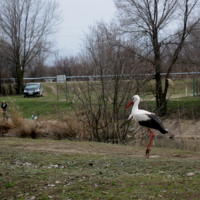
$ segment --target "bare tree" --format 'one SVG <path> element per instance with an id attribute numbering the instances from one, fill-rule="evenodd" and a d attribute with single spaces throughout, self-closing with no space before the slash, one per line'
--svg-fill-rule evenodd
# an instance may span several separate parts
<path id="1" fill-rule="evenodd" d="M 23 75 L 26 77 L 42 77 L 47 76 L 48 67 L 47 66 L 45 63 L 45 62 L 47 58 L 47 54 L 40 53 L 42 54 L 39 54 L 32 59 L 27 66 L 25 70 L 25 74 Z"/>
<path id="2" fill-rule="evenodd" d="M 71 57 L 58 58 L 55 60 L 54 65 L 57 69 L 57 73 L 60 73 L 55 75 L 63 74 L 67 76 L 71 76 L 72 74 L 72 70 L 77 64 L 77 58 L 73 56 L 69 56 Z"/>
<path id="3" fill-rule="evenodd" d="M 76 111 L 78 121 L 82 122 L 86 128 L 86 132 L 91 135 L 94 140 L 106 142 L 118 142 L 118 143 L 126 141 L 129 128 L 130 121 L 127 121 L 127 118 L 124 107 L 128 102 L 132 95 L 129 91 L 136 90 L 135 79 L 134 81 L 135 75 L 140 70 L 135 64 L 138 59 L 131 57 L 130 52 L 119 46 L 117 48 L 114 42 L 118 36 L 115 30 L 102 23 L 98 23 L 96 27 L 92 27 L 90 34 L 88 34 L 84 44 L 85 44 L 85 56 L 84 63 L 93 75 L 98 75 L 101 77 L 93 81 L 81 82 L 76 82 L 73 88 L 71 83 L 70 87 L 73 92 L 70 96 L 75 104 L 74 110 Z M 128 79 L 125 74 L 132 74 L 132 80 Z M 132 71 L 127 67 L 132 66 Z M 133 66 L 135 67 L 133 71 Z"/>
<path id="4" fill-rule="evenodd" d="M 77 57 L 76 62 L 77 60 L 76 65 L 73 66 L 72 71 L 72 75 L 77 76 L 85 76 L 94 75 L 94 69 L 95 65 L 93 61 L 92 59 L 91 61 L 91 57 L 87 54 L 89 53 L 84 51 L 86 50 L 82 51 Z"/>
<path id="5" fill-rule="evenodd" d="M 0 95 L 12 95 L 13 93 L 12 89 L 13 87 L 13 80 L 10 79 L 4 80 L 4 78 L 10 78 L 9 69 L 8 71 L 9 66 L 7 62 L 6 61 L 5 57 L 5 53 L 1 46 L 0 47 Z"/>
<path id="6" fill-rule="evenodd" d="M 199 0 L 115 0 L 115 4 L 118 10 L 118 16 L 120 23 L 120 28 L 121 32 L 127 39 L 130 44 L 134 42 L 138 44 L 139 50 L 135 51 L 135 50 L 123 45 L 118 42 L 118 45 L 124 46 L 128 50 L 146 60 L 154 69 L 155 78 L 156 82 L 155 87 L 155 92 L 157 108 L 160 112 L 160 114 L 165 114 L 167 110 L 167 104 L 166 97 L 169 85 L 168 80 L 171 72 L 179 58 L 179 55 L 185 43 L 190 32 L 193 30 L 200 20 L 199 15 L 194 19 L 194 14 L 198 14 L 197 9 Z M 163 88 L 161 74 L 164 70 L 166 73 L 164 86 Z"/>
<path id="7" fill-rule="evenodd" d="M 180 57 L 181 59 L 181 63 L 183 63 L 183 67 L 188 71 L 199 72 L 200 70 L 200 24 L 198 24 L 191 32 L 188 38 L 187 42 L 187 46 L 184 47 Z"/>
<path id="8" fill-rule="evenodd" d="M 58 10 L 59 8 L 57 3 L 53 0 L 0 0 L 0 27 L 3 33 L 4 40 L 2 40 L 1 45 L 6 53 L 6 57 L 7 61 L 11 67 L 13 74 L 17 80 L 17 85 L 16 89 L 18 94 L 22 92 L 23 79 L 25 70 L 34 57 L 43 52 L 47 52 L 51 46 L 51 44 L 48 40 L 48 36 L 52 33 L 53 29 L 60 19 Z"/>
<path id="9" fill-rule="evenodd" d="M 4 94 L 3 93 L 2 83 L 3 84 L 2 78 L 5 78 L 5 73 L 6 75 L 5 71 L 5 67 L 4 63 L 5 65 L 3 58 L 2 53 L 3 55 L 3 52 L 1 48 L 0 51 L 0 95 Z"/>

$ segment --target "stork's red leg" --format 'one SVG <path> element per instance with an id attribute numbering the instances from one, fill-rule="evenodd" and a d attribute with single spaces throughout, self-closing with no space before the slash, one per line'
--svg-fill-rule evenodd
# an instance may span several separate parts
<path id="1" fill-rule="evenodd" d="M 151 142 L 154 136 L 153 132 L 149 129 L 150 135 L 150 140 L 146 150 L 146 154 L 147 158 L 149 158 L 151 145 Z"/>

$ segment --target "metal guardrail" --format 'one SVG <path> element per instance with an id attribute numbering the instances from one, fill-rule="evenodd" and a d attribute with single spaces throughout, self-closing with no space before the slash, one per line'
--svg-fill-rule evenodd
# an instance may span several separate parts
<path id="1" fill-rule="evenodd" d="M 86 78 L 90 78 L 88 79 L 93 80 L 95 78 L 105 77 L 109 78 L 113 78 L 117 76 L 118 75 L 102 75 L 104 76 L 99 75 L 96 75 L 92 76 L 66 76 L 66 80 L 69 79 L 73 79 Z M 45 80 L 47 81 L 50 80 L 52 81 L 58 78 L 55 76 L 53 77 L 43 77 L 27 78 L 23 78 L 23 80 Z M 182 75 L 199 75 L 200 73 L 200 72 L 179 72 L 181 73 L 177 72 L 179 73 L 170 73 L 171 76 Z M 152 74 L 149 73 L 145 74 L 137 74 L 137 76 L 155 76 L 155 74 Z M 16 80 L 16 78 L 1 78 L 1 80 L 13 80 L 14 83 Z M 130 74 L 126 74 L 122 76 L 127 77 L 131 77 L 136 76 L 131 74 Z M 163 76 L 167 74 L 168 73 L 161 73 L 161 76 Z"/>

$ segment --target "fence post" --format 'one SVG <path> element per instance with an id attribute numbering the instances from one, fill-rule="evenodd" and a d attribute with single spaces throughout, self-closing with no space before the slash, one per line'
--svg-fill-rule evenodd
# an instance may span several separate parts
<path id="1" fill-rule="evenodd" d="M 193 96 L 195 96 L 195 78 L 193 78 Z"/>

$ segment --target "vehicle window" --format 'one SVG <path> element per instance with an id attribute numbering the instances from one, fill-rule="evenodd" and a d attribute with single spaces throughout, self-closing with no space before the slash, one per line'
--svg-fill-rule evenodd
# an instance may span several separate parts
<path id="1" fill-rule="evenodd" d="M 31 85 L 26 85 L 25 89 L 38 89 L 38 84 L 29 84 Z"/>

